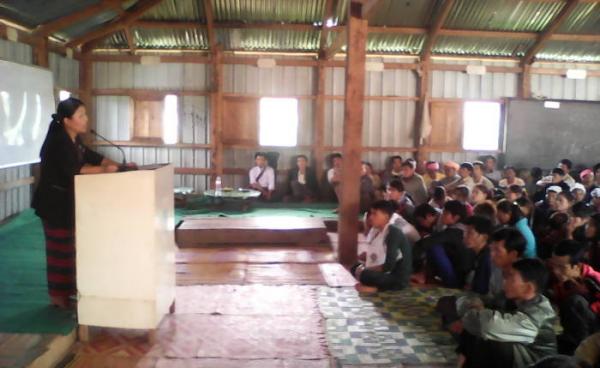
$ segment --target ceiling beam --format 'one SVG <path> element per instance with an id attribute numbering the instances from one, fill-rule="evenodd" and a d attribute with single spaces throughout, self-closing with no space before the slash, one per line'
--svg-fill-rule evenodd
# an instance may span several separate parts
<path id="1" fill-rule="evenodd" d="M 79 22 L 83 21 L 99 13 L 109 10 L 115 10 L 120 13 L 124 11 L 122 7 L 122 0 L 103 0 L 97 4 L 88 6 L 83 9 L 38 26 L 35 30 L 35 34 L 40 36 L 45 37 Z"/>
<path id="2" fill-rule="evenodd" d="M 544 31 L 539 34 L 535 42 L 527 51 L 521 60 L 521 65 L 528 65 L 532 63 L 536 54 L 542 49 L 547 41 L 550 40 L 555 31 L 556 31 L 575 9 L 580 2 L 580 0 L 567 0 L 567 1 L 556 17 L 551 22 Z"/>
<path id="3" fill-rule="evenodd" d="M 442 27 L 454 4 L 454 0 L 445 0 L 441 7 L 440 11 L 436 17 L 433 21 L 428 33 L 426 41 L 424 46 L 421 52 L 421 58 L 423 61 L 427 61 L 430 59 L 433 47 Z"/>
<path id="4" fill-rule="evenodd" d="M 321 24 L 321 30 L 319 42 L 319 56 L 323 55 L 324 51 L 326 47 L 330 29 L 327 25 L 328 20 L 332 18 L 334 10 L 333 5 L 333 0 L 326 0 L 325 7 Z"/>
<path id="5" fill-rule="evenodd" d="M 206 17 L 206 26 L 208 38 L 209 48 L 213 53 L 216 49 L 217 42 L 214 24 L 214 14 L 212 4 L 212 0 L 203 0 L 204 4 L 204 8 Z"/>
<path id="6" fill-rule="evenodd" d="M 323 59 L 328 60 L 332 58 L 341 51 L 343 47 L 347 44 L 347 32 L 342 29 L 338 34 L 330 48 L 326 50 L 323 54 Z M 363 0 L 359 3 L 362 3 L 361 18 L 368 21 L 370 17 L 374 15 L 384 2 L 383 0 Z"/>
<path id="7" fill-rule="evenodd" d="M 130 27 L 126 27 L 124 30 L 124 32 L 126 36 L 131 55 L 135 55 L 136 51 L 136 47 L 134 35 L 132 33 Z"/>
<path id="8" fill-rule="evenodd" d="M 67 47 L 74 47 L 93 41 L 97 41 L 106 37 L 129 26 L 145 13 L 163 0 L 140 0 L 134 7 L 116 18 L 115 20 L 104 25 L 99 28 L 85 34 L 67 43 Z"/>

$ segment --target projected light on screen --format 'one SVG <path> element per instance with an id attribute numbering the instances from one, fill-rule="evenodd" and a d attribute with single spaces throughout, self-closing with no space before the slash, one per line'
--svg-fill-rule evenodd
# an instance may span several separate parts
<path id="1" fill-rule="evenodd" d="M 54 90 L 52 73 L 47 69 L 14 63 L 0 60 L 0 168 L 16 166 L 39 162 L 39 152 L 47 131 L 51 116 L 54 111 Z"/>

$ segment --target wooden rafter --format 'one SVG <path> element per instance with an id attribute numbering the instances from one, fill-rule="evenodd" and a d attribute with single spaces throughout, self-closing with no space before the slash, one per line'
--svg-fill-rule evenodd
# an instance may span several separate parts
<path id="1" fill-rule="evenodd" d="M 206 26 L 208 38 L 209 48 L 212 52 L 215 50 L 217 43 L 214 24 L 214 14 L 212 4 L 212 0 L 203 0 L 206 19 Z"/>
<path id="2" fill-rule="evenodd" d="M 325 49 L 330 30 L 331 29 L 327 25 L 328 20 L 332 18 L 334 9 L 333 6 L 333 0 L 326 0 L 325 7 L 321 24 L 321 29 L 319 45 L 319 55 L 321 56 Z"/>
<path id="3" fill-rule="evenodd" d="M 347 33 L 343 29 L 337 36 L 334 41 L 330 48 L 326 50 L 323 54 L 323 58 L 326 60 L 333 58 L 336 54 L 340 52 L 347 42 Z M 362 13 L 361 18 L 368 21 L 371 16 L 379 9 L 384 2 L 383 0 L 363 0 L 359 1 L 362 5 Z"/>
<path id="4" fill-rule="evenodd" d="M 135 6 L 134 8 L 125 12 L 110 23 L 104 25 L 97 29 L 87 33 L 67 43 L 67 47 L 75 47 L 92 41 L 96 41 L 104 38 L 116 32 L 124 29 L 129 26 L 145 13 L 163 0 L 140 0 Z"/>
<path id="5" fill-rule="evenodd" d="M 580 2 L 580 0 L 567 0 L 566 3 L 558 14 L 550 24 L 546 28 L 542 33 L 540 33 L 535 42 L 527 51 L 523 57 L 521 61 L 521 65 L 526 65 L 532 63 L 535 56 L 543 47 L 546 42 L 551 38 L 554 33 L 562 24 L 574 10 Z"/>
<path id="6" fill-rule="evenodd" d="M 429 30 L 425 44 L 421 52 L 421 58 L 423 61 L 427 61 L 430 59 L 433 47 L 446 19 L 449 14 L 451 9 L 454 4 L 454 0 L 445 0 L 441 7 L 439 12 L 432 24 Z"/>
<path id="7" fill-rule="evenodd" d="M 46 37 L 54 33 L 93 16 L 94 15 L 107 10 L 112 9 L 118 11 L 119 13 L 123 12 L 122 4 L 122 0 L 103 0 L 97 4 L 91 5 L 83 9 L 39 26 L 35 29 L 35 33 L 40 36 Z"/>
<path id="8" fill-rule="evenodd" d="M 126 27 L 124 30 L 124 32 L 126 36 L 130 52 L 133 55 L 135 55 L 136 50 L 136 46 L 135 39 L 130 27 Z"/>

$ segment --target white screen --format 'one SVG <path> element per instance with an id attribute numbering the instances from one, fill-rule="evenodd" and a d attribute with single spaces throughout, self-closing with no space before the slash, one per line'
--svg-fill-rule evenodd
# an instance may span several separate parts
<path id="1" fill-rule="evenodd" d="M 53 83 L 53 75 L 49 70 L 0 60 L 0 168 L 15 166 L 32 163 L 39 161 L 39 152 L 45 137 L 54 108 Z"/>

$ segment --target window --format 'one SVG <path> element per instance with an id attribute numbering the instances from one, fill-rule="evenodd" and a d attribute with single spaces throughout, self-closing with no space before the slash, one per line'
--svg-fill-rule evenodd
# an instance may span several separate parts
<path id="1" fill-rule="evenodd" d="M 476 102 L 472 101 L 464 103 L 463 122 L 463 149 L 470 150 L 498 150 L 499 146 L 500 125 L 501 113 L 501 104 L 496 102 Z"/>
<path id="2" fill-rule="evenodd" d="M 267 146 L 285 146 L 289 147 L 297 145 L 298 115 L 298 103 L 297 99 L 289 98 L 261 98 L 260 103 L 260 118 L 259 139 L 260 145 Z"/>
<path id="3" fill-rule="evenodd" d="M 179 123 L 178 114 L 178 99 L 176 95 L 166 95 L 164 101 L 163 111 L 162 118 L 163 142 L 166 144 L 176 144 L 178 139 L 178 127 Z"/>
<path id="4" fill-rule="evenodd" d="M 64 90 L 60 90 L 59 93 L 59 101 L 63 101 L 71 97 L 71 93 L 68 91 Z"/>

